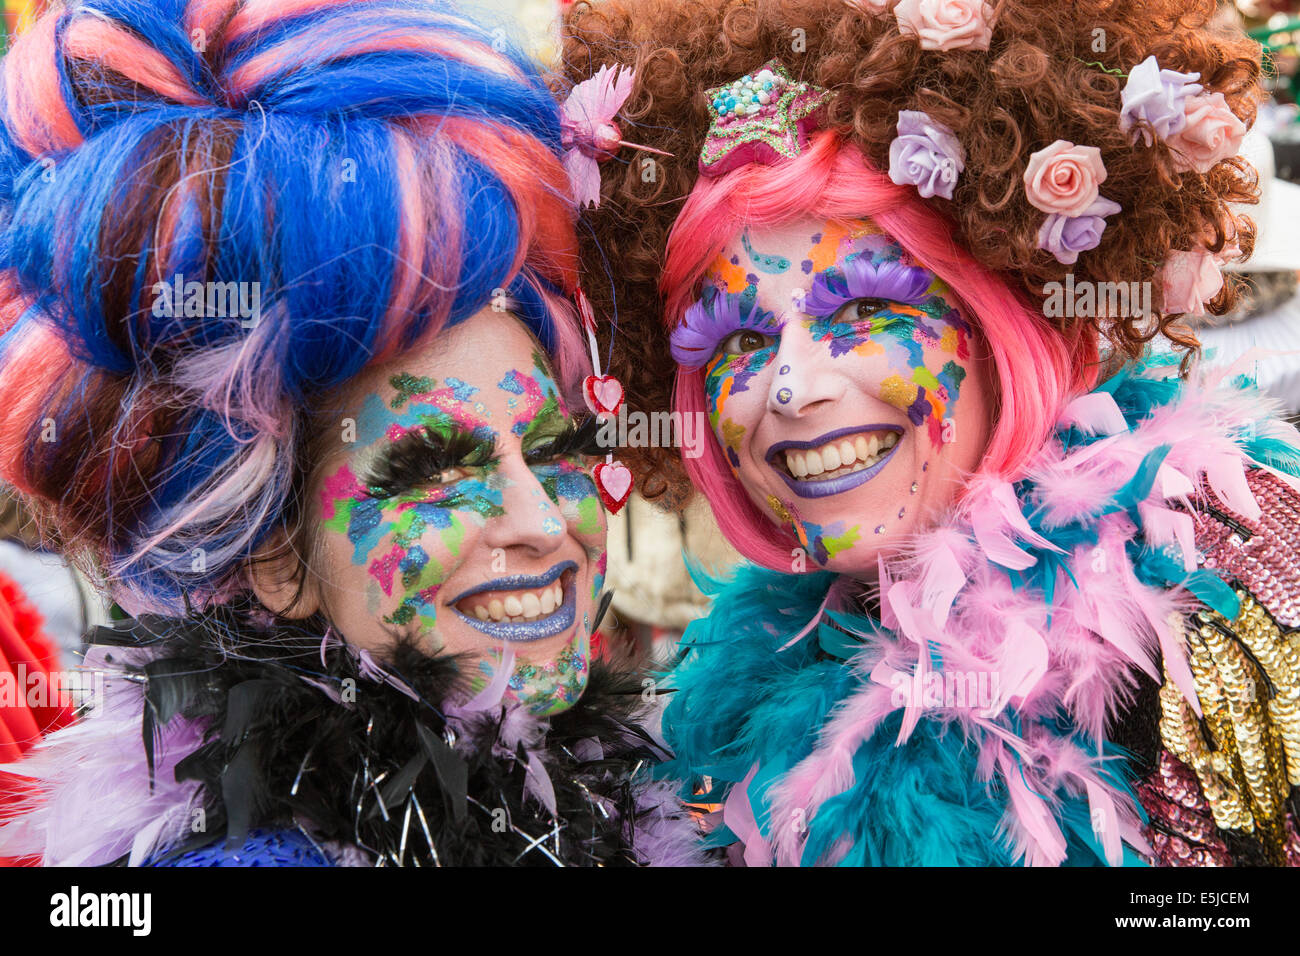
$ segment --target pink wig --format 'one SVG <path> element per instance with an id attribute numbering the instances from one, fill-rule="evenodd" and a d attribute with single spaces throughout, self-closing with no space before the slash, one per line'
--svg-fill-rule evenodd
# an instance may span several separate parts
<path id="1" fill-rule="evenodd" d="M 669 326 L 676 326 L 698 292 L 702 277 L 730 240 L 745 226 L 771 227 L 809 216 L 841 221 L 870 218 L 919 261 L 954 288 L 966 314 L 981 335 L 995 364 L 998 395 L 997 420 L 979 472 L 1015 478 L 1024 463 L 1049 435 L 1059 409 L 1070 396 L 1095 384 L 1097 357 L 1096 343 L 1081 333 L 1066 334 L 1050 325 L 1004 278 L 986 269 L 954 241 L 952 224 L 918 198 L 913 187 L 899 186 L 870 166 L 861 152 L 832 133 L 821 133 L 802 156 L 777 166 L 750 164 L 717 178 L 699 178 L 670 234 L 662 283 Z M 773 570 L 789 570 L 791 550 L 799 546 L 791 535 L 780 533 L 748 497 L 731 470 L 715 436 L 711 434 L 701 457 L 683 460 L 689 477 L 709 500 L 724 536 L 747 558 Z M 683 414 L 706 412 L 703 369 L 678 369 L 674 396 L 674 410 Z"/>

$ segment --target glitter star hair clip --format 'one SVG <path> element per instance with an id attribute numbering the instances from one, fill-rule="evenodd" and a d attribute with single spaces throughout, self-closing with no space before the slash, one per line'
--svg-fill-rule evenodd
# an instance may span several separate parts
<path id="1" fill-rule="evenodd" d="M 771 60 L 756 72 L 708 91 L 711 124 L 699 161 L 700 173 L 714 177 L 751 162 L 772 165 L 800 155 L 806 146 L 809 134 L 820 126 L 823 108 L 832 95 L 828 90 L 795 80 L 777 60 Z"/>

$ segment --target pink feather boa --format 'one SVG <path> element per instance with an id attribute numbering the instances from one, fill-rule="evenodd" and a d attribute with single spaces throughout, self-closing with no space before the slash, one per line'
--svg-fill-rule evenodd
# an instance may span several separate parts
<path id="1" fill-rule="evenodd" d="M 1150 493 L 1139 506 L 1140 528 L 1121 510 L 1098 519 L 1099 544 L 1062 555 L 1051 607 L 1040 589 L 1012 587 L 1011 571 L 1032 567 L 1037 559 L 1019 544 L 1058 550 L 1032 530 L 1009 481 L 977 476 L 949 520 L 916 538 L 904 553 L 882 561 L 872 595 L 880 598 L 882 621 L 893 634 L 876 635 L 852 665 L 868 680 L 836 709 L 820 731 L 814 750 L 771 788 L 770 820 L 813 819 L 821 805 L 854 784 L 853 755 L 893 711 L 905 713 L 897 744 L 904 745 L 921 715 L 944 721 L 978 747 L 980 780 L 1000 778 L 1010 798 L 1002 824 L 1018 858 L 1032 865 L 1058 865 L 1066 857 L 1066 838 L 1051 811 L 1050 794 L 1085 795 L 1108 862 L 1120 863 L 1123 843 L 1149 852 L 1133 800 L 1103 774 L 1101 759 L 1075 735 L 1059 736 L 1040 722 L 1060 711 L 1095 741 L 1132 698 L 1135 668 L 1160 680 L 1162 665 L 1200 714 L 1178 618 L 1199 605 L 1188 591 L 1153 588 L 1139 582 L 1124 548 L 1139 535 L 1149 544 L 1172 547 L 1189 572 L 1197 567 L 1191 518 L 1168 505 L 1191 502 L 1203 477 L 1225 505 L 1248 519 L 1260 513 L 1244 477 L 1251 463 L 1229 435 L 1233 427 L 1263 428 L 1299 446 L 1294 429 L 1275 420 L 1261 421 L 1260 398 L 1206 379 L 1183 388 L 1181 397 L 1130 428 L 1108 392 L 1095 392 L 1075 399 L 1060 414 L 1060 422 L 1106 438 L 1068 452 L 1053 438 L 1034 456 L 1025 475 L 1037 488 L 1040 527 L 1053 528 L 1092 515 L 1133 477 L 1144 457 L 1162 445 L 1170 448 Z M 724 811 L 740 827 L 747 861 L 799 865 L 808 827 L 776 827 L 768 843 L 752 825 L 744 786 L 736 786 Z M 986 675 L 991 699 L 974 702 L 921 694 L 936 660 L 944 675 Z M 1010 712 L 1020 716 L 1021 735 L 1008 730 Z"/>

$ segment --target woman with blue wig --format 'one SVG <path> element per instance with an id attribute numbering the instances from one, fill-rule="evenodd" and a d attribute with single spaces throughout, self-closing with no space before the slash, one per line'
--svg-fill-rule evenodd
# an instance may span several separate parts
<path id="1" fill-rule="evenodd" d="M 492 31 L 443 3 L 327 0 L 73 0 L 42 15 L 5 58 L 0 151 L 0 475 L 22 494 L 50 536 L 123 613 L 93 635 L 85 667 L 102 689 L 93 713 L 11 767 L 44 794 L 0 827 L 0 855 L 39 854 L 47 864 L 257 865 L 692 863 L 692 823 L 664 785 L 637 773 L 663 755 L 637 723 L 641 681 L 607 672 L 590 656 L 605 568 L 605 510 L 585 464 L 597 430 L 573 398 L 589 368 L 574 307 L 578 266 L 559 110 L 533 65 Z"/>

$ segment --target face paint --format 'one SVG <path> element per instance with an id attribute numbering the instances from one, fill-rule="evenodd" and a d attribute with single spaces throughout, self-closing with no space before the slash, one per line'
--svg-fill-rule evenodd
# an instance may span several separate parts
<path id="1" fill-rule="evenodd" d="M 972 386 L 975 334 L 952 289 L 870 221 L 830 222 L 810 219 L 775 228 L 743 230 L 711 266 L 699 301 L 689 308 L 671 338 L 674 357 L 685 370 L 698 370 L 710 421 L 721 453 L 753 502 L 785 528 L 820 565 L 845 570 L 873 569 L 880 539 L 889 539 L 952 499 L 957 472 L 973 470 L 987 442 L 988 422 L 984 383 Z M 957 428 L 974 387 L 968 428 Z M 941 459 L 946 467 L 925 472 L 924 457 Z M 780 269 L 782 262 L 798 263 L 798 268 Z"/>
<path id="2" fill-rule="evenodd" d="M 383 617 L 384 623 L 402 627 L 413 623 L 432 633 L 437 617 L 435 601 L 442 582 L 460 556 L 467 520 L 481 527 L 487 519 L 503 515 L 502 492 L 507 483 L 487 461 L 473 477 L 466 476 L 447 484 L 423 485 L 389 496 L 358 478 L 346 464 L 327 479 L 321 500 L 324 530 L 344 534 L 353 547 L 353 564 L 364 565 L 385 596 L 400 590 L 402 602 L 394 612 Z M 439 390 L 432 379 L 402 372 L 389 379 L 395 395 L 386 406 L 378 394 L 367 395 L 359 431 L 362 436 L 382 435 L 388 444 L 377 451 L 378 458 L 394 454 L 396 446 L 418 429 L 445 439 L 466 432 L 487 445 L 498 437 L 490 428 L 486 409 L 469 405 L 477 390 L 458 381 Z M 410 481 L 420 481 L 422 476 L 412 475 Z"/>
<path id="3" fill-rule="evenodd" d="M 807 324 L 813 341 L 825 344 L 831 359 L 849 355 L 882 356 L 889 369 L 879 383 L 879 398 L 905 412 L 914 426 L 925 426 L 935 448 L 942 446 L 943 421 L 954 412 L 966 370 L 958 361 L 968 361 L 970 328 L 953 302 L 951 289 L 927 270 L 902 263 L 898 245 L 881 243 L 878 236 L 863 241 L 858 250 L 816 276 L 805 306 L 807 313 L 818 317 Z"/>
<path id="4" fill-rule="evenodd" d="M 468 663 L 471 684 L 479 688 L 490 679 L 509 644 L 513 663 L 505 694 L 547 714 L 571 705 L 586 684 L 590 637 L 584 625 L 603 580 L 605 519 L 595 487 L 576 452 L 564 449 L 580 443 L 555 381 L 534 340 L 514 317 L 485 311 L 441 334 L 437 348 L 368 374 L 374 379 L 355 399 L 355 443 L 326 464 L 312 494 L 319 507 L 316 576 L 324 610 L 346 640 L 380 654 L 398 635 L 418 640 L 427 651 L 440 650 Z"/>
<path id="5" fill-rule="evenodd" d="M 575 634 L 568 645 L 552 660 L 542 664 L 520 663 L 515 665 L 507 685 L 509 695 L 537 716 L 550 716 L 568 709 L 578 700 L 585 689 L 589 675 L 590 641 L 584 625 Z M 500 665 L 501 657 L 497 655 L 494 663 L 481 662 L 479 666 L 482 673 L 480 684 L 486 684 Z"/>
<path id="6" fill-rule="evenodd" d="M 821 566 L 827 566 L 841 553 L 853 547 L 862 535 L 857 524 L 850 525 L 844 521 L 837 521 L 830 525 L 824 526 L 802 518 L 794 504 L 773 499 L 777 503 L 772 510 L 791 527 L 804 550 Z"/>
<path id="7" fill-rule="evenodd" d="M 769 255 L 755 251 L 751 243 L 748 230 L 742 233 L 742 243 L 749 260 L 759 271 L 769 274 L 780 274 L 789 270 L 791 266 L 790 260 L 784 256 L 774 255 Z"/>

